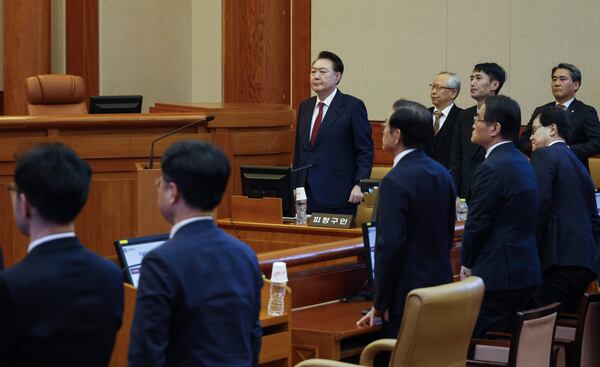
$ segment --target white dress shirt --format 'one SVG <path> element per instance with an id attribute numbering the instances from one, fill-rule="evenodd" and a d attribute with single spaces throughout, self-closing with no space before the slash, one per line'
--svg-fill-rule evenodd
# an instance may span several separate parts
<path id="1" fill-rule="evenodd" d="M 445 122 L 450 111 L 454 105 L 454 103 L 452 103 L 441 111 L 442 115 L 440 116 L 439 125 L 439 130 L 441 130 L 444 123 Z M 435 111 L 440 111 L 436 108 L 438 107 L 434 107 L 434 113 L 432 121 L 435 122 Z"/>
<path id="2" fill-rule="evenodd" d="M 319 102 L 324 102 L 323 111 L 321 122 L 323 121 L 330 105 L 337 92 L 337 88 L 333 89 L 335 90 L 325 99 L 326 100 L 320 101 L 317 96 L 317 101 L 313 113 L 309 135 L 309 142 L 311 136 L 315 121 L 319 111 Z"/>
<path id="3" fill-rule="evenodd" d="M 184 226 L 190 223 L 202 220 L 212 220 L 214 219 L 210 216 L 200 216 L 196 217 L 192 217 L 181 221 L 175 224 L 171 229 L 169 238 L 173 238 L 177 231 Z"/>

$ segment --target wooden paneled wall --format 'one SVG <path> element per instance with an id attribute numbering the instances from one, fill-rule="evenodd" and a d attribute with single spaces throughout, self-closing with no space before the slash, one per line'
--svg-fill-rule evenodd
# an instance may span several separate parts
<path id="1" fill-rule="evenodd" d="M 67 74 L 79 75 L 83 77 L 86 83 L 87 96 L 99 94 L 99 23 L 98 0 L 66 0 L 66 70 Z"/>

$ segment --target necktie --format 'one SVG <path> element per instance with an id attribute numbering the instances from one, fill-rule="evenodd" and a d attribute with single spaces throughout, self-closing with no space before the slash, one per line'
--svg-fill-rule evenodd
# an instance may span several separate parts
<path id="1" fill-rule="evenodd" d="M 565 111 L 567 110 L 567 107 L 566 106 L 562 104 L 558 104 L 557 107 L 562 110 Z"/>
<path id="2" fill-rule="evenodd" d="M 322 120 L 323 114 L 323 107 L 326 105 L 322 102 L 319 102 L 318 105 L 319 111 L 315 120 L 312 131 L 310 139 L 310 145 L 312 146 L 314 143 Z"/>
<path id="3" fill-rule="evenodd" d="M 435 119 L 433 125 L 434 134 L 437 135 L 440 129 L 440 120 L 442 115 L 443 117 L 443 113 L 441 111 L 437 110 L 434 113 Z"/>

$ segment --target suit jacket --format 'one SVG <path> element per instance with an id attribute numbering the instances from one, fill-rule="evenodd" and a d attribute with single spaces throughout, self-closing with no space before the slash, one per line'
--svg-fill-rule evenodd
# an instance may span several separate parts
<path id="1" fill-rule="evenodd" d="M 517 148 L 511 142 L 496 147 L 478 167 L 473 177 L 468 215 L 464 231 L 461 254 L 462 265 L 472 269 L 472 273 L 484 279 L 486 291 L 508 290 L 519 289 L 534 286 L 541 282 L 540 264 L 536 248 L 536 221 L 539 189 L 535 173 L 524 155 Z"/>
<path id="2" fill-rule="evenodd" d="M 467 199 L 469 201 L 473 175 L 477 167 L 484 159 L 485 155 L 485 151 L 481 146 L 471 143 L 471 135 L 474 118 L 477 114 L 477 106 L 473 106 L 460 112 L 455 123 L 454 138 L 452 145 L 452 149 L 450 165 L 450 170 L 455 182 L 456 189 L 459 197 Z"/>
<path id="3" fill-rule="evenodd" d="M 537 149 L 532 153 L 531 162 L 538 179 L 540 190 L 539 218 L 537 230 L 538 250 L 543 270 L 555 265 L 568 266 L 576 266 L 588 269 L 595 273 L 597 272 L 595 261 L 598 245 L 595 234 L 600 233 L 600 218 L 597 211 L 595 200 L 594 186 L 589 173 L 583 165 L 565 143 L 557 143 L 550 146 Z"/>
<path id="4" fill-rule="evenodd" d="M 121 324 L 123 308 L 123 289 L 122 274 L 115 264 L 96 255 L 82 246 L 75 237 L 46 242 L 36 247 L 20 262 L 0 273 L 0 351 L 0 366 L 108 366 L 116 335 Z"/>
<path id="5" fill-rule="evenodd" d="M 575 99 L 569 106 L 568 110 L 572 126 L 572 132 L 571 136 L 567 141 L 572 151 L 580 160 L 587 169 L 588 166 L 588 157 L 595 155 L 600 154 L 600 123 L 596 110 L 591 106 L 585 104 L 579 100 Z M 557 102 L 551 102 L 543 106 L 537 107 L 534 111 L 519 141 L 520 149 L 528 155 L 531 155 L 532 146 L 529 139 L 532 133 L 533 121 L 543 107 L 554 106 Z"/>
<path id="6" fill-rule="evenodd" d="M 171 366 L 257 366 L 262 332 L 259 320 L 262 279 L 255 253 L 250 247 L 228 235 L 209 220 L 201 220 L 182 226 L 170 240 L 147 254 L 143 259 L 129 351 L 129 367 Z"/>
<path id="7" fill-rule="evenodd" d="M 371 127 L 367 117 L 366 107 L 362 101 L 352 96 L 344 94 L 338 90 L 330 105 L 318 131 L 314 145 L 310 147 L 310 128 L 314 109 L 317 101 L 316 96 L 301 102 L 298 113 L 294 160 L 293 167 L 297 168 L 312 164 L 308 169 L 299 172 L 295 187 L 302 187 L 308 182 L 312 196 L 308 198 L 314 209 L 321 210 L 331 208 L 335 209 L 353 207 L 348 201 L 352 187 L 362 179 L 370 177 L 373 158 L 373 143 L 371 133 Z"/>
<path id="8" fill-rule="evenodd" d="M 452 272 L 450 260 L 450 251 L 453 240 L 455 220 L 455 203 L 456 195 L 452 179 L 447 169 L 427 156 L 423 151 L 416 150 L 403 157 L 398 163 L 383 179 L 380 185 L 376 235 L 375 258 L 375 294 L 374 305 L 376 309 L 382 311 L 389 310 L 391 318 L 401 319 L 407 294 L 415 288 L 433 286 L 452 282 Z"/>
<path id="9" fill-rule="evenodd" d="M 454 139 L 454 131 L 457 118 L 462 109 L 455 105 L 454 105 L 449 112 L 443 125 L 438 134 L 433 136 L 433 139 L 428 146 L 427 150 L 427 154 L 432 158 L 443 165 L 448 169 L 450 169 L 450 165 L 452 146 Z M 432 107 L 428 110 L 433 113 L 435 107 Z"/>

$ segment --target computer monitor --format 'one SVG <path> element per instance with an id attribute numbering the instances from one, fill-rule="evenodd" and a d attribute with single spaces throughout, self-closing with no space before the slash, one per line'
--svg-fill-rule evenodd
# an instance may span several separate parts
<path id="1" fill-rule="evenodd" d="M 284 217 L 290 217 L 294 216 L 294 202 L 292 186 L 292 172 L 290 167 L 242 165 L 240 166 L 243 194 L 248 197 L 252 198 L 275 197 L 281 198 L 282 202 L 282 212 Z"/>
<path id="2" fill-rule="evenodd" d="M 125 113 L 141 113 L 143 97 L 142 95 L 115 95 L 111 96 L 91 96 L 89 103 L 89 114 L 102 114 Z"/>
<path id="3" fill-rule="evenodd" d="M 375 255 L 376 233 L 376 222 L 366 222 L 362 224 L 363 239 L 364 249 L 364 256 L 367 267 L 367 281 L 372 289 L 374 285 L 375 271 Z"/>
<path id="4" fill-rule="evenodd" d="M 160 234 L 151 236 L 123 239 L 114 241 L 116 250 L 121 266 L 124 271 L 127 282 L 137 288 L 139 280 L 142 260 L 146 254 L 155 248 L 163 244 L 168 238 L 168 234 Z"/>

